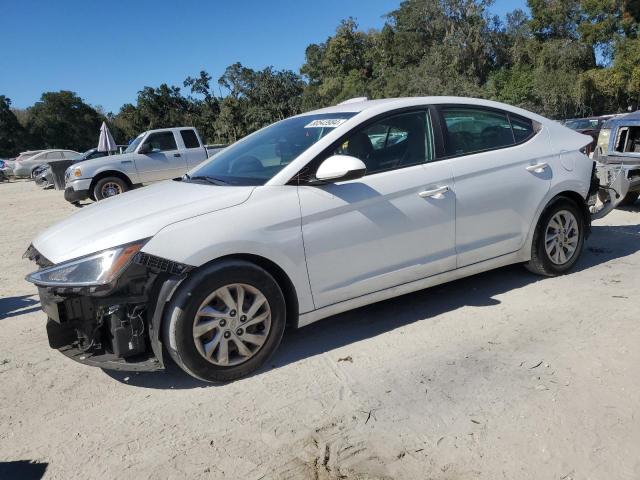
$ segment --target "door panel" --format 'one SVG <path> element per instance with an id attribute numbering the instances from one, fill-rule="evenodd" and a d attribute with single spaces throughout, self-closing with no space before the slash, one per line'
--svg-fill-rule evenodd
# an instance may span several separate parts
<path id="1" fill-rule="evenodd" d="M 150 143 L 154 150 L 146 154 L 135 154 L 135 165 L 140 177 L 141 181 L 145 183 L 174 178 L 182 176 L 187 170 L 187 164 L 184 155 L 178 150 L 176 140 L 173 132 L 160 132 L 150 134 L 144 142 L 144 144 Z"/>
<path id="2" fill-rule="evenodd" d="M 310 281 L 316 308 L 321 307 L 446 271 L 455 269 L 455 195 L 451 190 L 427 196 L 423 193 L 453 184 L 449 161 L 443 161 L 383 172 L 357 180 L 321 186 L 302 186 L 298 188 L 301 209 L 303 237 Z"/>
<path id="3" fill-rule="evenodd" d="M 456 195 L 456 247 L 458 254 L 458 268 L 516 251 L 522 247 L 532 225 L 534 215 L 550 188 L 553 167 L 548 134 L 544 129 L 526 143 L 511 147 L 450 159 L 455 183 Z M 541 168 L 528 168 L 538 164 Z"/>

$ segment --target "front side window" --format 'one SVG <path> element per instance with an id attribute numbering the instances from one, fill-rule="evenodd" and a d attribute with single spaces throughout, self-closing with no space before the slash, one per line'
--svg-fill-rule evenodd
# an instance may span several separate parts
<path id="1" fill-rule="evenodd" d="M 444 123 L 444 131 L 448 156 L 462 155 L 507 147 L 516 144 L 507 113 L 468 107 L 446 107 L 441 110 Z"/>
<path id="2" fill-rule="evenodd" d="M 177 147 L 174 136 L 172 132 L 161 132 L 150 134 L 145 143 L 151 146 L 151 152 L 156 153 L 166 151 L 176 150 Z"/>
<path id="3" fill-rule="evenodd" d="M 212 183 L 235 185 L 263 185 L 315 143 L 337 127 L 356 114 L 352 112 L 339 112 L 298 116 L 275 123 L 232 145 L 189 174 L 187 181 L 205 181 Z"/>
<path id="4" fill-rule="evenodd" d="M 194 148 L 199 148 L 200 144 L 197 137 L 195 132 L 192 130 L 181 130 L 180 133 L 185 146 L 185 148 L 189 149 Z"/>
<path id="5" fill-rule="evenodd" d="M 433 160 L 433 151 L 432 132 L 429 117 L 427 111 L 418 111 L 399 114 L 385 118 L 356 131 L 347 138 L 333 153 L 352 156 L 361 159 L 367 168 L 367 175 L 389 170 L 420 164 Z"/>

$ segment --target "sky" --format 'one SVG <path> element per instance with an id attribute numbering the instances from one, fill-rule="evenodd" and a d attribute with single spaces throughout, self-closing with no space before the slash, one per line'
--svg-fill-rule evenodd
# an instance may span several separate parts
<path id="1" fill-rule="evenodd" d="M 384 14 L 397 8 L 400 0 L 325 0 L 318 2 L 295 0 L 172 0 L 113 0 L 105 2 L 94 0 L 0 0 L 0 95 L 7 95 L 15 108 L 26 108 L 38 100 L 43 91 L 71 90 L 76 92 L 88 103 L 116 113 L 124 103 L 134 103 L 138 92 L 145 86 L 157 87 L 162 83 L 181 86 L 186 76 L 196 76 L 200 70 L 207 70 L 216 81 L 227 66 L 238 61 L 249 68 L 260 69 L 272 65 L 277 69 L 299 70 L 304 61 L 304 51 L 309 44 L 325 41 L 335 30 L 340 20 L 352 15 L 363 29 L 379 28 L 385 23 Z M 492 8 L 493 13 L 502 16 L 513 9 L 525 7 L 526 0 L 496 0 Z"/>

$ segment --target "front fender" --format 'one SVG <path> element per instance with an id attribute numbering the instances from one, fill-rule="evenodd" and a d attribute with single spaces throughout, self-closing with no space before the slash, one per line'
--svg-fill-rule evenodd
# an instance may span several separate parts
<path id="1" fill-rule="evenodd" d="M 301 222 L 297 192 L 297 187 L 293 186 L 256 187 L 250 198 L 244 203 L 220 210 L 186 219 L 166 226 L 155 235 L 144 247 L 144 252 L 163 258 L 197 267 L 201 266 L 223 257 L 250 255 L 260 257 L 278 266 L 287 276 L 296 289 L 300 314 L 314 309 L 307 271 L 302 236 Z"/>

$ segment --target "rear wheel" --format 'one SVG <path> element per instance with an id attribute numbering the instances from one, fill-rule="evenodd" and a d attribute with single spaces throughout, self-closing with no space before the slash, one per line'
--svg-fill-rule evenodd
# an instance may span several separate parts
<path id="1" fill-rule="evenodd" d="M 286 321 L 286 311 L 284 297 L 278 285 L 268 272 L 250 262 L 232 261 L 221 265 L 208 274 L 193 278 L 182 287 L 169 307 L 163 330 L 165 345 L 172 359 L 188 374 L 206 381 L 230 381 L 246 376 L 264 364 L 280 344 Z"/>
<path id="2" fill-rule="evenodd" d="M 95 185 L 93 191 L 93 195 L 97 201 L 126 192 L 129 188 L 127 183 L 122 179 L 118 177 L 106 177 L 99 180 Z"/>
<path id="3" fill-rule="evenodd" d="M 526 264 L 527 269 L 536 274 L 547 276 L 560 276 L 570 270 L 577 261 L 581 253 L 584 243 L 585 223 L 584 214 L 573 201 L 566 198 L 559 198 L 550 204 L 542 215 L 535 230 L 532 246 L 531 260 Z"/>

